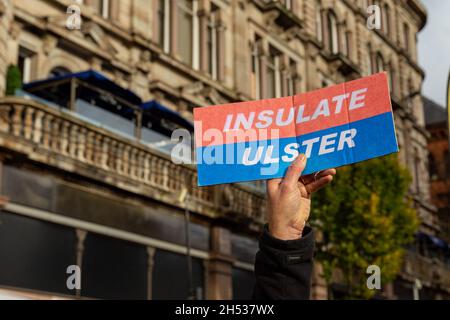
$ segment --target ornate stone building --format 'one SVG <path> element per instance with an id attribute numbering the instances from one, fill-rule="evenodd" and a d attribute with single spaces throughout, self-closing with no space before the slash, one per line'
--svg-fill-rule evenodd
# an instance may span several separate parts
<path id="1" fill-rule="evenodd" d="M 368 30 L 366 8 L 374 1 L 354 0 L 83 0 L 0 0 L 0 97 L 4 93 L 6 67 L 11 64 L 19 66 L 24 83 L 89 69 L 100 72 L 122 87 L 132 90 L 142 101 L 155 100 L 191 120 L 193 107 L 237 101 L 275 97 L 311 90 L 385 70 L 389 75 L 402 162 L 410 168 L 414 181 L 411 187 L 414 203 L 422 220 L 422 232 L 433 235 L 437 232 L 435 209 L 429 202 L 426 137 L 420 88 L 425 74 L 417 63 L 416 35 L 426 23 L 426 12 L 419 0 L 375 1 L 381 8 L 381 29 Z M 176 166 L 164 155 L 133 139 L 127 139 L 41 100 L 19 97 L 2 97 L 0 101 L 0 194 L 8 198 L 1 215 L 4 239 L 15 240 L 13 232 L 5 232 L 5 225 L 10 224 L 10 230 L 28 232 L 18 245 L 10 245 L 24 261 L 10 261 L 8 273 L 0 273 L 0 285 L 88 297 L 183 298 L 194 293 L 186 291 L 184 207 L 191 212 L 191 229 L 193 284 L 198 297 L 217 298 L 248 298 L 252 284 L 252 260 L 257 247 L 256 238 L 264 220 L 264 193 L 258 185 L 231 185 L 200 189 L 196 187 L 196 174 L 193 166 Z M 430 275 L 427 263 L 407 263 L 398 284 L 386 290 L 388 297 L 407 297 L 412 290 L 411 283 L 418 279 L 431 288 L 438 286 L 442 296 L 450 287 L 450 281 Z M 72 263 L 83 267 L 82 289 L 74 292 L 65 288 L 65 268 Z M 313 298 L 327 298 L 318 265 L 314 281 Z M 62 258 L 44 270 L 38 269 L 39 257 L 28 253 L 34 249 L 49 261 L 57 254 Z M 67 28 L 67 23 L 76 21 L 80 13 L 80 29 Z M 177 201 L 184 188 L 189 192 L 186 202 Z M 20 265 L 26 262 L 30 269 L 28 278 Z M 39 234 L 50 235 L 47 241 L 39 242 Z M 36 283 L 36 278 L 53 279 L 47 283 Z M 412 250 L 410 260 L 414 262 L 418 255 Z"/>

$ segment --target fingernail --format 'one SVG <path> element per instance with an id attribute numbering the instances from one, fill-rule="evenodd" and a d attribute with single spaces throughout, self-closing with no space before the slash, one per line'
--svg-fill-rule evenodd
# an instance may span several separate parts
<path id="1" fill-rule="evenodd" d="M 299 157 L 302 162 L 306 162 L 306 158 L 307 159 L 305 154 L 300 154 Z"/>

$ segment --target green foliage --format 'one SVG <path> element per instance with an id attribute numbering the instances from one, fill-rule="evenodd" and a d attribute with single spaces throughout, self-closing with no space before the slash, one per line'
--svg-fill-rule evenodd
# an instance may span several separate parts
<path id="1" fill-rule="evenodd" d="M 348 298 L 370 298 L 375 292 L 366 288 L 366 282 L 368 275 L 365 271 L 369 265 L 378 265 L 381 270 L 381 277 L 382 285 L 391 282 L 400 270 L 404 252 L 404 247 L 413 240 L 413 236 L 419 225 L 418 218 L 407 195 L 411 179 L 408 170 L 401 166 L 396 155 L 390 155 L 339 169 L 333 184 L 319 192 L 314 200 L 311 223 L 323 233 L 322 239 L 318 244 L 318 250 L 317 259 L 323 263 L 325 280 L 330 284 L 332 279 L 332 270 L 340 270 L 344 274 L 342 280 L 348 289 Z"/>
<path id="2" fill-rule="evenodd" d="M 7 72 L 6 81 L 6 95 L 14 95 L 16 90 L 17 89 L 21 89 L 22 87 L 22 78 L 20 70 L 17 66 L 13 65 L 9 65 Z"/>

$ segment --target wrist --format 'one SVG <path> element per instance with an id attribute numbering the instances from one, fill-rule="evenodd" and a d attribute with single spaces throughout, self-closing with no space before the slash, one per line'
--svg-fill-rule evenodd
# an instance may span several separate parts
<path id="1" fill-rule="evenodd" d="M 294 224 L 286 224 L 274 222 L 269 222 L 268 231 L 271 236 L 277 239 L 286 241 L 295 240 L 301 239 L 306 222 Z"/>

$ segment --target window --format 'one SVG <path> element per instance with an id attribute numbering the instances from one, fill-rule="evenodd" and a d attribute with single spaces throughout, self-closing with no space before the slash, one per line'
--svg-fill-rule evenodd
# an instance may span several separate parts
<path id="1" fill-rule="evenodd" d="M 269 49 L 269 56 L 267 60 L 266 69 L 266 77 L 267 81 L 266 86 L 266 97 L 268 98 L 281 97 L 281 85 L 280 62 L 280 52 L 271 46 Z"/>
<path id="2" fill-rule="evenodd" d="M 391 29 L 390 22 L 390 9 L 388 5 L 386 4 L 385 3 L 382 17 L 383 21 L 382 22 L 382 27 L 384 32 L 389 36 L 391 32 L 390 29 Z"/>
<path id="3" fill-rule="evenodd" d="M 291 96 L 296 94 L 297 76 L 297 65 L 295 61 L 291 60 L 290 59 L 289 66 L 286 76 L 286 90 L 285 95 L 287 96 Z"/>
<path id="4" fill-rule="evenodd" d="M 54 67 L 50 72 L 48 77 L 51 78 L 63 76 L 71 73 L 71 71 L 64 67 Z"/>
<path id="5" fill-rule="evenodd" d="M 282 4 L 286 7 L 287 10 L 293 10 L 293 1 L 295 0 L 282 0 Z"/>
<path id="6" fill-rule="evenodd" d="M 92 0 L 91 4 L 96 11 L 97 11 L 99 15 L 106 19 L 109 19 L 111 11 L 110 10 L 110 0 Z"/>
<path id="7" fill-rule="evenodd" d="M 81 295 L 85 297 L 104 299 L 147 299 L 147 293 L 148 257 L 146 247 L 135 243 L 92 233 L 88 233 L 84 243 L 84 253 L 82 265 L 82 278 Z"/>
<path id="8" fill-rule="evenodd" d="M 192 65 L 194 69 L 198 69 L 198 45 L 197 47 L 199 30 L 197 14 L 196 16 L 198 2 L 194 0 L 177 0 L 177 22 L 176 20 L 177 28 L 177 53 L 182 61 L 187 64 Z"/>
<path id="9" fill-rule="evenodd" d="M 328 49 L 334 54 L 338 53 L 339 49 L 337 21 L 335 14 L 331 11 L 329 11 L 327 15 L 327 21 L 328 45 Z"/>
<path id="10" fill-rule="evenodd" d="M 420 162 L 421 160 L 419 156 L 419 152 L 417 148 L 414 148 L 414 174 L 415 190 L 418 195 L 420 192 L 420 181 L 419 183 L 420 177 Z"/>
<path id="11" fill-rule="evenodd" d="M 262 94 L 261 93 L 261 65 L 260 61 L 261 51 L 261 45 L 262 47 L 261 38 L 256 36 L 254 44 L 252 45 L 251 58 L 251 66 L 252 68 L 251 77 L 252 95 L 257 99 L 261 99 Z"/>
<path id="12" fill-rule="evenodd" d="M 73 295 L 74 291 L 68 290 L 66 283 L 67 277 L 65 271 L 69 265 L 76 264 L 76 256 L 75 252 L 76 238 L 74 230 L 67 227 L 38 220 L 2 211 L 1 216 L 0 239 L 0 259 L 1 263 L 0 274 L 0 286 L 5 286 L 37 290 L 68 295 Z"/>
<path id="13" fill-rule="evenodd" d="M 110 18 L 110 0 L 103 0 L 101 1 L 100 2 L 100 13 L 103 18 L 108 19 Z"/>
<path id="14" fill-rule="evenodd" d="M 410 43 L 409 39 L 410 35 L 409 27 L 407 23 L 405 23 L 403 24 L 404 38 L 404 47 L 407 53 L 409 52 L 410 48 Z"/>
<path id="15" fill-rule="evenodd" d="M 253 272 L 237 268 L 232 268 L 232 280 L 233 300 L 250 300 L 252 297 L 253 289 L 255 282 L 255 280 Z"/>
<path id="16" fill-rule="evenodd" d="M 191 294 L 188 287 L 188 280 L 189 276 L 186 263 L 186 257 L 187 256 L 167 251 L 157 249 L 154 256 L 154 265 L 152 277 L 153 286 L 152 291 L 152 299 L 157 300 L 185 300 L 189 298 Z M 203 294 L 205 285 L 204 280 L 204 272 L 205 272 L 202 259 L 192 258 L 192 286 L 194 290 L 195 298 L 198 300 L 203 299 L 204 294 Z"/>
<path id="17" fill-rule="evenodd" d="M 384 60 L 381 54 L 379 53 L 377 53 L 376 58 L 376 72 L 383 72 L 385 68 L 385 65 Z"/>
<path id="18" fill-rule="evenodd" d="M 220 12 L 218 7 L 212 5 L 208 26 L 207 43 L 208 56 L 207 54 L 208 62 L 208 72 L 215 81 L 219 78 L 219 32 Z"/>
<path id="19" fill-rule="evenodd" d="M 323 41 L 323 37 L 322 22 L 322 16 L 321 12 L 320 5 L 319 3 L 316 3 L 316 32 L 318 41 L 321 42 Z"/>
<path id="20" fill-rule="evenodd" d="M 439 176 L 437 167 L 436 162 L 434 156 L 430 153 L 428 157 L 428 160 L 429 172 L 431 180 L 433 181 L 437 180 L 438 176 Z"/>
<path id="21" fill-rule="evenodd" d="M 129 138 L 135 137 L 136 129 L 136 115 L 133 109 L 123 105 L 105 102 L 104 99 L 108 99 L 108 97 L 103 97 L 98 101 L 85 101 L 81 99 L 76 99 L 76 107 L 78 114 L 79 114 L 100 127 L 106 128 L 111 131 L 124 135 Z M 83 89 L 78 88 L 78 90 L 82 90 Z"/>
<path id="22" fill-rule="evenodd" d="M 352 32 L 348 31 L 344 34 L 342 47 L 343 49 L 343 54 L 348 57 L 352 56 L 351 55 L 351 33 Z"/>
<path id="23" fill-rule="evenodd" d="M 169 53 L 170 49 L 170 0 L 158 0 L 157 15 L 157 40 L 158 44 L 162 47 L 165 53 Z"/>
<path id="24" fill-rule="evenodd" d="M 372 74 L 374 69 L 373 67 L 372 52 L 370 44 L 367 47 L 367 56 L 366 54 L 367 62 L 366 60 L 367 68 L 367 74 L 370 75 Z"/>
<path id="25" fill-rule="evenodd" d="M 395 80 L 396 74 L 393 66 L 392 63 L 389 66 L 388 73 L 388 77 L 390 89 L 390 92 L 393 93 L 395 92 Z"/>
<path id="26" fill-rule="evenodd" d="M 36 54 L 30 50 L 27 49 L 23 47 L 19 47 L 18 65 L 22 76 L 22 81 L 23 83 L 27 83 L 31 81 L 34 77 L 35 67 L 35 62 Z"/>

